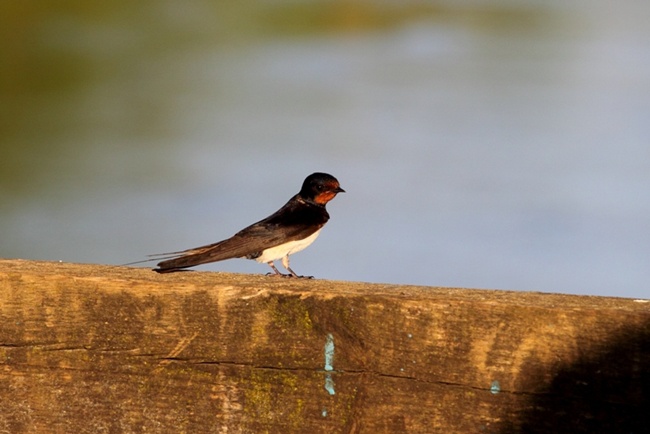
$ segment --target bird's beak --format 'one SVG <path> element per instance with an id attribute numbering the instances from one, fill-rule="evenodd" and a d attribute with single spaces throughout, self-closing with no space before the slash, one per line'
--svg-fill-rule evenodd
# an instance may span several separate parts
<path id="1" fill-rule="evenodd" d="M 340 187 L 338 187 L 333 191 L 336 193 L 342 193 L 346 191 Z"/>

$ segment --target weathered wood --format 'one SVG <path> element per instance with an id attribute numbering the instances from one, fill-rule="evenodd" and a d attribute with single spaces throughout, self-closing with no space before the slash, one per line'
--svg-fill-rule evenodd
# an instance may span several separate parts
<path id="1" fill-rule="evenodd" d="M 515 292 L 404 286 L 310 280 L 275 279 L 263 276 L 197 272 L 160 275 L 145 269 L 11 260 L 0 261 L 0 433 L 301 433 L 433 433 L 640 432 L 650 426 L 650 303 L 626 299 Z"/>

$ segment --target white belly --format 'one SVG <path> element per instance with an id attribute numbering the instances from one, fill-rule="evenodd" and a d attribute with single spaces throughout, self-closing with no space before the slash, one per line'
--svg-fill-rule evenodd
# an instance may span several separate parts
<path id="1" fill-rule="evenodd" d="M 319 236 L 320 229 L 305 239 L 288 242 L 268 249 L 264 250 L 260 256 L 254 259 L 260 263 L 268 263 L 300 251 L 307 247 Z"/>

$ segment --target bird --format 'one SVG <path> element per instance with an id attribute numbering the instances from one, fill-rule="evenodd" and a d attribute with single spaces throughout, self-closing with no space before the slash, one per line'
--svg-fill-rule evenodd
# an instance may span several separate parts
<path id="1" fill-rule="evenodd" d="M 161 260 L 153 270 L 159 273 L 169 273 L 179 271 L 202 264 L 237 258 L 245 258 L 268 264 L 273 270 L 266 275 L 282 277 L 311 278 L 314 276 L 299 276 L 290 267 L 289 256 L 306 248 L 315 240 L 330 217 L 326 209 L 326 204 L 339 194 L 345 192 L 335 177 L 327 173 L 315 172 L 306 177 L 299 192 L 277 211 L 269 216 L 241 230 L 231 237 L 215 243 L 182 251 L 151 255 L 156 260 Z M 282 274 L 273 263 L 279 259 L 289 274 Z"/>

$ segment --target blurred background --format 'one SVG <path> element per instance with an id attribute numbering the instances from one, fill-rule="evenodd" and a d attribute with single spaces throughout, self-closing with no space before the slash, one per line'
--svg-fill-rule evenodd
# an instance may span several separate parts
<path id="1" fill-rule="evenodd" d="M 650 298 L 650 1 L 464 0 L 460 1 L 348 0 L 131 1 L 93 2 L 70 0 L 61 2 L 3 1 L 0 9 L 0 257 L 123 265 L 149 254 L 184 249 L 218 241 L 273 212 L 297 192 L 305 176 L 317 170 L 334 174 L 346 190 L 327 206 L 332 220 L 310 248 L 292 257 L 293 270 L 320 278 L 391 283 L 521 290 Z M 198 269 L 266 274 L 268 266 L 234 259 Z"/>

